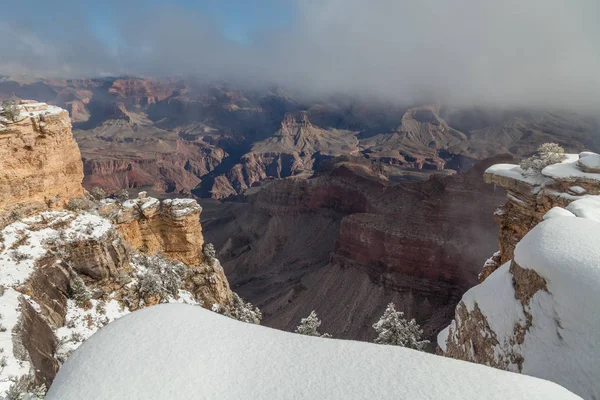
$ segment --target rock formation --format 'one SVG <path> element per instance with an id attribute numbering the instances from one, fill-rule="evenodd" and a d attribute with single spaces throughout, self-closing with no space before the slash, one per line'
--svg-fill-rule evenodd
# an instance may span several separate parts
<path id="1" fill-rule="evenodd" d="M 0 395 L 18 396 L 34 390 L 43 392 L 49 387 L 60 365 L 81 342 L 107 323 L 136 309 L 166 302 L 195 304 L 250 322 L 260 322 L 260 313 L 232 292 L 219 261 L 209 252 L 204 255 L 202 230 L 199 220 L 201 208 L 194 199 L 157 200 L 141 193 L 137 199 L 124 201 L 92 199 L 80 185 L 83 178 L 81 156 L 71 134 L 69 118 L 65 110 L 42 103 L 24 102 L 14 122 L 2 118 L 0 134 L 0 186 L 6 194 L 0 202 L 0 210 L 8 215 L 0 226 L 0 342 L 1 346 Z M 28 210 L 29 217 L 23 219 L 18 210 Z"/>
<path id="2" fill-rule="evenodd" d="M 0 201 L 0 212 L 19 203 L 38 203 L 41 205 L 64 206 L 68 198 L 82 196 L 84 192 L 81 182 L 83 178 L 83 171 L 80 153 L 71 133 L 71 123 L 67 112 L 57 107 L 31 101 L 27 101 L 18 106 L 20 113 L 14 121 L 0 117 L 0 190 L 2 194 Z"/>
<path id="3" fill-rule="evenodd" d="M 203 224 L 205 237 L 215 244 L 233 287 L 265 312 L 264 325 L 293 331 L 300 319 L 316 309 L 323 321 L 323 329 L 336 337 L 367 340 L 373 338 L 374 332 L 370 327 L 380 316 L 386 304 L 392 301 L 409 316 L 417 318 L 428 336 L 437 333 L 451 318 L 455 305 L 464 291 L 477 281 L 478 266 L 495 248 L 496 235 L 491 214 L 504 197 L 503 191 L 484 186 L 481 175 L 490 161 L 469 173 L 443 178 L 437 177 L 425 182 L 396 185 L 376 175 L 368 164 L 338 163 L 330 172 L 308 179 L 297 177 L 275 181 L 248 191 L 243 201 L 227 203 L 205 213 Z"/>
<path id="4" fill-rule="evenodd" d="M 516 165 L 502 164 L 492 166 L 485 173 L 485 181 L 505 187 L 508 197 L 507 203 L 496 211 L 496 219 L 501 225 L 499 237 L 500 251 L 486 263 L 480 277 L 482 283 L 468 291 L 457 306 L 454 321 L 438 335 L 439 351 L 447 356 L 535 376 L 557 382 L 585 398 L 594 399 L 600 396 L 597 383 L 600 373 L 597 331 L 600 325 L 596 308 L 600 278 L 599 261 L 600 235 L 600 175 L 597 171 L 599 156 L 594 153 L 584 152 L 578 155 L 569 155 L 564 162 L 548 166 L 539 173 L 523 170 Z"/>
<path id="5" fill-rule="evenodd" d="M 110 194 L 125 188 L 150 191 L 158 196 L 167 192 L 221 199 L 242 194 L 244 190 L 278 178 L 320 170 L 321 163 L 339 155 L 350 156 L 379 163 L 392 181 L 426 180 L 433 173 L 467 170 L 478 161 L 500 154 L 529 155 L 543 142 L 556 142 L 569 151 L 600 150 L 600 141 L 597 136 L 598 124 L 592 119 L 569 112 L 475 108 L 458 110 L 436 105 L 417 105 L 410 108 L 357 98 L 332 98 L 310 101 L 279 89 L 247 90 L 228 83 L 208 84 L 187 78 L 134 78 L 129 77 L 69 80 L 3 79 L 0 83 L 0 100 L 35 98 L 68 109 L 75 124 L 74 134 L 84 157 L 85 189 L 101 186 Z"/>

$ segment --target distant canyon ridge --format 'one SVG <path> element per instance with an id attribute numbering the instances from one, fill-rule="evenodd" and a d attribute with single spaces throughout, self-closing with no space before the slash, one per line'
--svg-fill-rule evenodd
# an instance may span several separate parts
<path id="1" fill-rule="evenodd" d="M 181 78 L 157 79 L 115 78 L 81 80 L 43 80 L 1 78 L 0 100 L 37 99 L 69 110 L 75 138 L 82 152 L 86 189 L 101 186 L 109 195 L 122 189 L 145 190 L 158 197 L 198 196 L 203 203 L 202 224 L 206 240 L 214 243 L 232 288 L 263 310 L 265 325 L 291 331 L 314 308 L 323 321 L 322 330 L 337 337 L 368 340 L 375 334 L 371 327 L 390 300 L 421 324 L 430 339 L 450 323 L 462 294 L 475 283 L 484 261 L 498 249 L 498 229 L 492 213 L 505 199 L 504 190 L 483 183 L 483 170 L 492 163 L 511 162 L 534 151 L 542 142 L 556 142 L 571 153 L 600 150 L 599 124 L 594 119 L 566 111 L 463 109 L 454 109 L 438 105 L 396 105 L 335 96 L 319 100 L 307 100 L 279 88 L 249 90 L 222 83 L 204 84 Z"/>
<path id="2" fill-rule="evenodd" d="M 322 100 L 307 100 L 278 88 L 249 90 L 222 83 L 204 84 L 181 78 L 155 79 L 114 78 L 75 80 L 42 80 L 0 77 L 0 100 L 36 99 L 68 109 L 74 125 L 74 133 L 84 159 L 85 187 L 101 186 L 110 194 L 124 188 L 150 188 L 158 193 L 171 193 L 223 199 L 272 179 L 307 173 L 329 166 L 328 160 L 341 156 L 349 156 L 366 164 L 378 164 L 376 170 L 392 182 L 426 179 L 432 173 L 451 173 L 469 168 L 477 160 L 504 153 L 520 156 L 531 153 L 542 142 L 555 141 L 570 151 L 599 150 L 598 123 L 581 115 L 558 111 L 464 109 L 458 110 L 432 105 L 401 106 L 333 96 Z"/>

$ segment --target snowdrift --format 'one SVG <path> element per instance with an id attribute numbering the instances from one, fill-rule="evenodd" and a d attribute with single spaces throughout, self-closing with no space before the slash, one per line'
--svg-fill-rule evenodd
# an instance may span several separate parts
<path id="1" fill-rule="evenodd" d="M 60 370 L 47 396 L 47 400 L 140 399 L 354 399 L 488 399 L 567 400 L 580 398 L 552 382 L 402 348 L 358 342 L 308 337 L 235 321 L 196 306 L 164 304 L 134 312 L 104 327 L 77 349 Z"/>

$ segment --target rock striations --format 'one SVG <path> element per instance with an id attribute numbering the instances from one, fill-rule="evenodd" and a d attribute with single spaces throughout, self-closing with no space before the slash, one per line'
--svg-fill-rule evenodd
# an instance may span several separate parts
<path id="1" fill-rule="evenodd" d="M 0 210 L 4 215 L 0 230 L 0 398 L 19 398 L 29 392 L 42 393 L 50 386 L 60 366 L 75 348 L 104 325 L 134 310 L 160 303 L 172 302 L 198 305 L 236 317 L 243 312 L 246 319 L 258 320 L 257 313 L 232 292 L 219 261 L 209 252 L 203 252 L 204 241 L 199 220 L 202 208 L 193 199 L 158 200 L 141 194 L 134 200 L 93 199 L 82 187 L 83 172 L 80 152 L 71 135 L 70 120 L 65 110 L 42 103 L 25 102 L 19 106 L 20 114 L 13 120 L 0 119 L 0 186 L 4 195 L 0 201 Z M 26 210 L 29 216 L 24 219 L 21 210 Z"/>
<path id="2" fill-rule="evenodd" d="M 83 167 L 78 147 L 71 133 L 71 123 L 68 113 L 61 108 L 31 101 L 22 101 L 18 107 L 20 113 L 13 121 L 0 117 L 0 190 L 2 194 L 0 201 L 0 212 L 18 203 L 58 205 L 64 205 L 68 198 L 82 196 L 84 192 L 81 182 L 83 178 Z"/>
<path id="3" fill-rule="evenodd" d="M 485 172 L 486 182 L 503 186 L 508 192 L 508 201 L 495 212 L 496 218 L 501 225 L 499 239 L 500 251 L 486 263 L 480 277 L 482 283 L 468 291 L 457 306 L 454 321 L 438 335 L 439 352 L 451 357 L 535 376 L 556 382 L 587 399 L 600 398 L 600 391 L 597 383 L 600 378 L 600 341 L 597 336 L 600 326 L 600 319 L 597 309 L 600 290 L 600 175 L 598 171 L 599 154 L 584 152 L 578 155 L 569 155 L 564 162 L 548 166 L 539 173 L 527 172 L 515 165 L 506 164 L 494 165 Z"/>

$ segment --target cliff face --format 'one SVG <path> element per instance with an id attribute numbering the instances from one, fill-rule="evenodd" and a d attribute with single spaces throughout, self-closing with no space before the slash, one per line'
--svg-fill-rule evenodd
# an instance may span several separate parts
<path id="1" fill-rule="evenodd" d="M 15 122 L 0 118 L 0 190 L 2 194 L 0 201 L 0 211 L 19 203 L 39 203 L 43 205 L 63 206 L 69 198 L 81 196 L 85 193 L 81 183 L 83 176 L 83 169 L 80 152 L 71 132 L 71 123 L 67 111 L 44 103 L 27 102 L 20 105 L 20 114 Z"/>
<path id="2" fill-rule="evenodd" d="M 102 212 L 114 221 L 116 228 L 126 242 L 135 249 L 141 249 L 152 254 L 161 252 L 170 258 L 183 262 L 188 265 L 196 265 L 203 261 L 202 248 L 204 242 L 200 220 L 200 214 L 202 209 L 195 200 L 187 199 L 164 200 L 161 202 L 153 198 L 146 198 L 144 192 L 138 199 L 126 201 L 122 206 L 115 202 L 108 203 Z"/>
<path id="3" fill-rule="evenodd" d="M 447 356 L 526 374 L 554 381 L 587 398 L 593 399 L 599 396 L 597 381 L 600 376 L 599 350 L 597 334 L 600 322 L 596 308 L 598 289 L 600 285 L 599 249 L 600 243 L 600 177 L 598 170 L 600 155 L 586 152 L 570 156 L 562 163 L 549 166 L 537 174 L 523 171 L 516 165 L 504 164 L 494 165 L 485 172 L 486 182 L 503 186 L 508 192 L 508 201 L 495 212 L 496 218 L 501 225 L 499 237 L 500 251 L 486 263 L 480 277 L 482 283 L 468 291 L 457 306 L 454 321 L 438 335 L 439 351 Z"/>
<path id="4" fill-rule="evenodd" d="M 374 335 L 370 325 L 375 322 L 388 302 L 392 301 L 411 317 L 415 317 L 429 335 L 436 333 L 450 320 L 455 306 L 464 291 L 477 282 L 478 267 L 466 267 L 470 263 L 479 264 L 494 250 L 496 238 L 492 213 L 504 197 L 503 192 L 483 184 L 481 177 L 485 166 L 479 165 L 472 174 L 432 179 L 426 182 L 396 185 L 376 176 L 366 165 L 339 163 L 331 172 L 309 179 L 296 177 L 275 181 L 249 191 L 245 202 L 224 203 L 203 222 L 205 236 L 217 246 L 229 279 L 240 293 L 265 311 L 265 325 L 292 331 L 299 320 L 315 309 L 323 320 L 323 329 L 341 338 L 369 340 Z"/>
<path id="5" fill-rule="evenodd" d="M 592 169 L 586 169 L 591 172 L 585 172 L 585 163 L 581 164 L 577 155 L 571 155 L 567 164 L 547 167 L 542 175 L 533 175 L 522 171 L 516 166 L 509 164 L 499 164 L 486 171 L 483 177 L 486 183 L 504 188 L 507 192 L 507 202 L 495 211 L 494 216 L 500 226 L 499 239 L 499 251 L 484 267 L 480 276 L 481 282 L 498 267 L 513 258 L 515 246 L 532 228 L 542 221 L 545 214 L 554 207 L 566 208 L 570 203 L 584 196 L 600 194 L 600 185 L 593 177 L 598 174 Z M 587 153 L 582 153 L 584 161 Z"/>
<path id="6" fill-rule="evenodd" d="M 121 203 L 111 199 L 97 200 L 86 194 L 81 184 L 83 173 L 80 153 L 71 135 L 70 121 L 65 110 L 39 103 L 28 102 L 20 106 L 21 113 L 14 122 L 0 119 L 0 187 L 5 194 L 0 201 L 0 210 L 10 216 L 0 227 L 0 342 L 2 346 L 3 366 L 0 371 L 0 398 L 10 391 L 23 395 L 34 389 L 48 388 L 60 366 L 75 348 L 100 328 L 119 317 L 137 309 L 165 302 L 187 303 L 202 306 L 235 317 L 259 321 L 256 311 L 232 293 L 220 263 L 209 253 L 204 257 L 202 229 L 199 221 L 201 208 L 193 199 L 159 200 L 142 195 L 138 198 Z M 59 208 L 70 200 L 68 210 L 39 211 L 51 206 Z M 17 210 L 27 210 L 30 217 L 22 218 Z"/>

